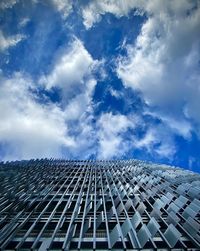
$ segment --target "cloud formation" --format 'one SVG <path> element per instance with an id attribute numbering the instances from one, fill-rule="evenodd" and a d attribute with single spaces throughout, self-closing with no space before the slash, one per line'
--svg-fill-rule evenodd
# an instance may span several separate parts
<path id="1" fill-rule="evenodd" d="M 84 47 L 81 41 L 76 38 L 69 46 L 66 50 L 62 51 L 61 55 L 59 55 L 55 63 L 54 63 L 52 71 L 47 76 L 43 76 L 40 81 L 41 83 L 45 84 L 46 88 L 50 89 L 53 87 L 58 87 L 62 89 L 65 94 L 65 98 L 70 96 L 70 94 L 74 94 L 73 92 L 78 90 L 80 91 L 84 88 L 85 90 L 88 80 L 92 79 L 92 72 L 98 63 L 97 61 L 93 60 L 91 56 L 88 52 Z"/>
<path id="2" fill-rule="evenodd" d="M 6 78 L 1 75 L 0 86 L 0 115 L 1 119 L 0 128 L 0 140 L 2 143 L 7 145 L 4 158 L 7 159 L 16 159 L 46 157 L 61 157 L 61 146 L 69 147 L 73 145 L 74 143 L 72 139 L 67 136 L 67 127 L 65 123 L 65 116 L 62 110 L 57 106 L 53 104 L 41 104 L 37 101 L 37 97 L 29 90 L 35 87 L 31 79 L 24 77 L 21 73 L 17 73 L 11 78 Z"/>
<path id="3" fill-rule="evenodd" d="M 117 68 L 118 75 L 122 80 L 125 87 L 130 87 L 140 92 L 142 97 L 145 102 L 157 116 L 161 120 L 173 129 L 175 133 L 182 134 L 183 137 L 188 137 L 192 128 L 196 132 L 195 124 L 190 125 L 194 120 L 199 126 L 200 118 L 196 112 L 199 101 L 200 92 L 199 85 L 200 81 L 199 66 L 199 62 L 200 52 L 199 48 L 200 42 L 200 10 L 197 6 L 197 2 L 183 1 L 180 6 L 177 1 L 173 2 L 168 1 L 162 6 L 155 7 L 145 9 L 148 13 L 149 9 L 151 15 L 143 25 L 140 33 L 134 45 L 127 45 L 127 57 L 119 57 Z"/>
<path id="4" fill-rule="evenodd" d="M 126 88 L 131 88 L 135 91 L 139 91 L 141 97 L 146 105 L 146 109 L 145 113 L 150 115 L 153 119 L 158 119 L 162 125 L 165 125 L 170 136 L 171 149 L 162 145 L 162 150 L 159 151 L 152 142 L 159 142 L 159 136 L 152 130 L 147 131 L 145 138 L 139 142 L 135 142 L 135 147 L 141 147 L 145 146 L 166 157 L 174 154 L 176 149 L 173 138 L 173 134 L 179 135 L 188 140 L 191 136 L 192 131 L 199 133 L 200 119 L 198 111 L 200 91 L 199 87 L 200 79 L 199 69 L 200 45 L 200 10 L 198 1 L 167 1 L 163 3 L 163 1 L 107 1 L 91 1 L 81 9 L 85 25 L 88 30 L 96 23 L 100 21 L 103 15 L 110 13 L 114 15 L 118 18 L 132 14 L 137 15 L 145 15 L 147 18 L 141 29 L 140 33 L 134 44 L 124 44 L 123 46 L 127 51 L 127 56 L 119 56 L 116 66 L 116 72 Z"/>
<path id="5" fill-rule="evenodd" d="M 127 117 L 121 114 L 118 114 L 114 115 L 111 113 L 105 113 L 103 114 L 102 114 L 98 121 L 98 141 L 99 145 L 98 154 L 99 159 L 108 159 L 114 157 L 121 156 L 127 152 L 129 148 L 128 145 L 131 143 L 125 139 L 123 134 L 125 134 L 129 128 L 134 128 L 135 124 Z"/>
<path id="6" fill-rule="evenodd" d="M 35 157 L 98 158 L 108 159 L 138 157 L 154 160 L 181 161 L 183 156 L 186 162 L 193 166 L 197 163 L 192 151 L 192 156 L 187 156 L 179 149 L 198 149 L 200 136 L 200 118 L 199 114 L 200 80 L 199 62 L 200 54 L 200 10 L 199 1 L 181 0 L 168 1 L 154 0 L 111 0 L 75 1 L 51 0 L 47 2 L 36 0 L 32 0 L 27 3 L 23 1 L 11 0 L 0 2 L 2 26 L 0 32 L 1 75 L 0 84 L 0 157 L 4 159 L 27 158 Z"/>
<path id="7" fill-rule="evenodd" d="M 61 13 L 63 19 L 66 19 L 68 15 L 69 15 L 72 10 L 72 0 L 51 0 L 51 1 L 53 5 L 56 9 L 57 11 Z"/>
<path id="8" fill-rule="evenodd" d="M 0 29 L 0 52 L 2 52 L 14 46 L 24 39 L 26 38 L 26 36 L 21 34 L 20 34 L 9 36 L 6 37 Z"/>
<path id="9" fill-rule="evenodd" d="M 97 122 L 97 143 L 98 141 L 97 155 L 99 159 L 122 158 L 131 152 L 133 152 L 136 150 L 140 150 L 144 151 L 153 156 L 157 159 L 161 158 L 165 158 L 172 159 L 177 150 L 170 128 L 166 128 L 165 124 L 154 125 L 154 128 L 151 123 L 145 123 L 145 122 L 142 116 L 133 113 L 126 116 L 120 113 L 114 114 L 110 112 L 108 113 L 103 113 L 100 117 Z M 138 131 L 143 130 L 142 136 L 138 135 Z"/>
<path id="10" fill-rule="evenodd" d="M 1 0 L 0 5 L 0 9 L 4 9 L 11 8 L 19 1 L 17 0 Z"/>
<path id="11" fill-rule="evenodd" d="M 44 76 L 40 79 L 40 83 L 34 83 L 32 79 L 26 77 L 20 73 L 15 73 L 13 77 L 9 78 L 1 76 L 0 95 L 0 116 L 2 120 L 0 128 L 0 141 L 7 145 L 8 149 L 4 157 L 8 159 L 13 158 L 47 157 L 59 157 L 63 156 L 70 157 L 79 157 L 82 150 L 82 158 L 91 155 L 91 149 L 87 156 L 87 152 L 94 142 L 91 123 L 92 115 L 92 95 L 96 84 L 96 80 L 92 74 L 92 70 L 97 66 L 97 61 L 93 60 L 91 56 L 80 41 L 76 39 L 69 47 L 67 51 L 62 51 L 57 58 L 49 75 Z M 39 98 L 36 90 L 42 83 L 46 91 L 50 91 L 54 87 L 60 87 L 63 101 L 61 105 L 48 101 L 43 104 L 39 102 Z M 65 149 L 64 153 L 61 152 Z"/>
<path id="12" fill-rule="evenodd" d="M 101 1 L 96 0 L 92 1 L 89 1 L 88 5 L 84 6 L 83 6 L 82 10 L 83 22 L 86 28 L 87 29 L 91 28 L 95 23 L 100 21 L 101 20 L 101 16 L 107 14 L 105 13 L 109 13 L 113 14 L 118 17 L 127 16 L 131 10 L 135 8 L 140 6 L 140 2 L 140 1 L 130 0 L 110 0 L 112 1 L 103 0 Z M 141 3 L 143 3 L 143 1 L 142 0 Z"/>

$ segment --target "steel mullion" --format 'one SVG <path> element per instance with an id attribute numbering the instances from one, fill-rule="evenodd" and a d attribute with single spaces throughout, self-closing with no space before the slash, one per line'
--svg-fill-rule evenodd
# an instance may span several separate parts
<path id="1" fill-rule="evenodd" d="M 120 201 L 123 207 L 124 213 L 125 211 L 126 216 L 129 220 L 130 224 L 131 223 L 130 218 L 125 207 L 122 198 L 121 200 L 121 196 L 119 192 L 117 186 L 116 188 L 115 180 L 114 182 L 113 178 L 111 178 L 113 182 L 118 195 L 120 199 Z M 134 230 L 133 232 L 134 233 L 134 237 L 138 245 L 140 246 L 139 240 L 138 240 L 135 229 L 132 228 L 132 230 Z M 126 193 L 126 195 L 128 198 L 129 199 L 130 199 L 128 195 Z M 136 211 L 135 207 L 132 205 L 135 211 Z M 119 179 L 117 176 L 117 180 L 119 181 Z M 153 241 L 153 243 L 155 249 L 155 245 Z M 140 223 L 143 225 L 143 222 Z M 124 187 L 123 184 L 122 186 Z"/>
<path id="2" fill-rule="evenodd" d="M 16 231 L 8 238 L 7 238 L 3 244 L 5 244 L 13 235 L 17 231 L 24 225 L 29 218 L 39 206 L 41 204 L 38 204 L 35 209 L 31 212 L 29 214 L 26 219 L 27 220 L 25 220 L 21 223 Z M 18 213 L 12 221 L 13 222 L 17 222 L 18 218 L 22 215 L 23 215 L 24 211 L 28 209 L 29 208 L 24 208 L 24 210 Z M 3 231 L 3 235 L 0 237 L 3 238 L 1 237 L 7 233 L 5 232 L 8 232 L 11 227 L 12 230 L 12 226 L 10 226 L 8 225 L 6 230 Z M 42 203 L 49 194 L 47 193 L 44 197 L 42 201 L 39 203 Z M 50 191 L 54 189 L 54 187 L 50 187 L 49 191 L 50 189 Z M 38 198 L 37 197 L 33 200 L 36 201 L 37 201 Z"/>
<path id="3" fill-rule="evenodd" d="M 50 222 L 54 215 L 56 210 L 58 207 L 62 202 L 66 192 L 67 192 L 70 187 L 71 184 L 73 184 L 73 182 L 76 177 L 77 176 L 73 176 L 73 178 L 65 190 L 65 192 L 63 192 L 63 194 L 57 204 L 52 212 L 49 217 L 48 221 L 47 221 L 38 235 L 31 248 L 32 249 L 34 249 L 36 246 L 40 238 L 46 227 Z M 65 207 L 63 211 L 64 213 L 62 213 L 60 218 L 57 224 L 58 227 L 58 223 L 59 225 L 61 221 L 62 223 L 62 217 L 64 214 L 66 209 L 68 206 L 70 202 L 70 200 L 73 195 L 73 191 L 74 191 L 76 187 L 75 186 L 72 192 L 68 201 L 67 202 Z M 54 231 L 56 234 L 57 228 L 57 226 Z M 52 242 L 54 237 L 52 235 L 51 240 Z M 72 172 L 68 178 L 72 176 L 73 174 Z M 76 184 L 78 184 L 78 179 L 77 182 Z M 79 167 L 78 172 L 80 169 Z"/>
<path id="4" fill-rule="evenodd" d="M 164 235 L 159 228 L 158 231 L 163 240 L 168 244 L 168 243 Z M 164 219 L 160 216 L 159 219 L 160 217 L 161 221 L 163 221 L 166 226 L 168 226 L 168 225 Z M 146 209 L 144 210 L 147 215 L 150 220 L 151 218 L 149 214 Z M 151 207 L 152 209 L 153 207 L 149 202 L 149 201 L 145 199 L 145 200 Z M 134 209 L 135 210 L 136 210 L 134 206 L 135 205 L 132 205 Z M 141 196 L 141 193 L 138 189 L 138 191 L 140 194 Z M 131 181 L 129 184 L 132 186 Z M 153 242 L 154 247 L 155 245 L 155 243 Z M 143 222 L 142 223 L 143 225 Z"/>
<path id="5" fill-rule="evenodd" d="M 17 248 L 20 248 L 25 241 L 25 240 L 31 232 L 35 226 L 37 222 L 38 222 L 49 206 L 54 199 L 55 197 L 56 199 L 56 197 L 62 188 L 66 183 L 68 180 L 67 178 L 65 181 L 60 187 L 56 193 L 48 203 L 42 211 L 34 222 L 25 235 L 23 239 L 17 246 Z M 56 187 L 56 186 L 57 185 L 53 186 Z"/>
<path id="6" fill-rule="evenodd" d="M 63 222 L 63 221 L 65 218 L 64 216 L 67 211 L 68 205 L 69 205 L 71 201 L 73 196 L 74 196 L 73 192 L 76 191 L 79 180 L 81 180 L 81 179 L 83 175 L 83 171 L 81 174 L 82 176 L 79 176 L 78 180 L 77 181 L 76 185 L 73 190 L 71 195 L 70 196 L 70 197 L 64 209 L 63 210 L 62 214 L 59 220 L 59 222 L 58 222 L 53 234 L 52 237 L 51 243 L 48 245 L 47 249 L 50 249 L 54 238 L 55 238 L 56 235 L 58 230 L 59 230 L 60 226 Z M 81 169 L 80 167 L 79 171 Z M 75 178 L 77 177 L 76 175 Z"/>
<path id="7" fill-rule="evenodd" d="M 95 165 L 95 182 L 94 197 L 94 213 L 93 211 L 94 215 L 93 228 L 93 248 L 95 251 L 96 247 L 96 194 L 97 188 L 96 175 L 97 169 Z"/>
<path id="8" fill-rule="evenodd" d="M 80 202 L 82 195 L 82 191 L 85 184 L 85 181 L 87 177 L 88 173 L 88 168 L 84 168 L 86 169 L 86 171 L 83 183 L 82 182 L 81 188 L 79 192 L 79 194 L 74 210 L 72 215 L 71 220 L 69 224 L 67 232 L 65 236 L 65 239 L 63 244 L 62 249 L 67 251 L 68 249 L 69 244 L 68 241 L 69 236 L 70 232 L 72 229 L 72 225 L 74 221 L 74 219 L 76 216 L 78 206 L 80 206 Z"/>
<path id="9" fill-rule="evenodd" d="M 104 215 L 106 228 L 107 236 L 108 248 L 111 249 L 111 245 L 110 241 L 109 230 L 108 223 L 107 214 L 105 202 L 104 192 L 103 185 L 102 174 L 101 169 L 101 165 L 99 169 L 100 171 L 101 183 L 102 195 L 103 201 Z"/>
<path id="10" fill-rule="evenodd" d="M 120 226 L 120 224 L 116 208 L 114 202 L 110 187 L 110 186 L 107 176 L 107 172 L 111 172 L 109 170 L 109 168 L 105 171 L 105 175 L 109 189 L 109 191 L 110 195 L 114 210 L 115 217 L 118 225 Z M 121 237 L 122 245 L 123 243 L 123 248 L 126 249 L 126 245 L 123 239 L 123 233 L 122 235 L 121 226 L 119 229 Z M 116 190 L 116 185 L 115 188 Z"/>
<path id="11" fill-rule="evenodd" d="M 81 228 L 80 232 L 78 245 L 78 249 L 80 249 L 81 245 L 81 243 L 83 236 L 82 237 L 83 233 L 83 229 L 85 220 L 86 212 L 88 197 L 90 189 L 91 180 L 92 172 L 90 172 L 89 181 L 87 192 L 87 195 L 86 196 L 84 210 L 82 220 Z"/>
<path id="12" fill-rule="evenodd" d="M 131 202 L 131 204 L 135 211 L 137 211 L 134 206 L 132 202 L 132 201 L 128 195 L 129 194 L 126 195 Z M 145 212 L 149 218 L 150 220 L 151 218 L 149 214 L 146 209 L 144 210 Z M 156 246 L 153 240 L 154 239 L 151 239 L 152 245 L 153 243 L 154 248 L 156 248 Z M 121 175 L 120 176 L 122 179 L 123 180 L 125 181 L 124 177 Z M 125 210 L 125 211 L 126 215 L 128 215 L 127 211 Z M 120 177 L 117 177 L 118 181 L 120 181 L 119 178 Z M 123 183 L 122 185 L 124 190 L 125 189 L 126 190 L 124 187 Z M 145 225 L 143 224 L 145 223 L 141 222 L 142 225 Z M 161 236 L 163 236 L 162 233 Z M 140 191 L 139 192 L 141 195 Z M 124 207 L 124 209 L 126 208 Z M 124 206 L 124 203 L 123 205 Z"/>
<path id="13" fill-rule="evenodd" d="M 48 192 L 45 196 L 41 202 L 40 200 L 40 202 L 32 212 L 31 211 L 26 220 L 26 221 L 23 222 L 23 225 L 21 225 L 21 227 L 25 224 L 29 218 L 33 214 L 43 201 L 45 201 L 45 198 L 49 196 L 49 192 L 51 192 L 53 189 L 54 191 L 54 188 L 61 182 L 59 181 L 55 184 L 56 185 L 52 187 L 51 186 L 50 191 L 49 191 Z M 49 203 L 53 200 L 53 197 L 52 200 L 51 199 L 47 205 L 48 207 Z M 35 199 L 37 202 L 38 197 L 36 197 Z M 34 227 L 35 226 L 33 226 L 35 222 L 31 225 Z M 4 247 L 5 245 L 7 243 L 4 243 Z M 31 231 L 31 227 L 29 230 Z M 53 182 L 52 180 L 51 184 Z M 24 235 L 24 237 L 23 240 L 25 237 Z"/>

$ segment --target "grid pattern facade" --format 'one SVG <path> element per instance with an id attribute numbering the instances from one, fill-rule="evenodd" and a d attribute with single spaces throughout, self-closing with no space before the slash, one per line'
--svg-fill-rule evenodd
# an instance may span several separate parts
<path id="1" fill-rule="evenodd" d="M 164 250 L 169 250 L 173 248 L 177 250 L 200 250 L 200 175 L 187 171 L 167 166 L 152 164 L 136 160 L 122 161 L 75 161 L 42 159 L 38 160 L 8 162 L 0 164 L 0 250 L 7 250 L 119 250 L 153 250 L 157 249 Z"/>

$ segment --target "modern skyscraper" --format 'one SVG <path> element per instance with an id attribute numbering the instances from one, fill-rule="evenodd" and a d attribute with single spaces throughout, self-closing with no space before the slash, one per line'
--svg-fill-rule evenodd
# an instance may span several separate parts
<path id="1" fill-rule="evenodd" d="M 193 172 L 167 166 L 154 164 L 136 160 L 122 161 L 80 161 L 50 160 L 37 160 L 0 163 L 0 246 L 1 250 L 93 250 L 139 250 L 143 249 L 150 250 L 169 250 L 173 247 L 177 250 L 200 250 L 200 175 Z"/>

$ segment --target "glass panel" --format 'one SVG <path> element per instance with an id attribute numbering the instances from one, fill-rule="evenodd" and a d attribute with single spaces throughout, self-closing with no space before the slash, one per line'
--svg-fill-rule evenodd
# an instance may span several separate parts
<path id="1" fill-rule="evenodd" d="M 164 205 L 163 201 L 162 201 L 159 199 L 157 199 L 153 205 L 153 207 L 159 209 L 163 207 Z"/>
<path id="2" fill-rule="evenodd" d="M 169 212 L 173 210 L 176 214 L 179 210 L 179 207 L 178 207 L 172 202 L 169 206 L 167 210 Z"/>
<path id="3" fill-rule="evenodd" d="M 181 236 L 180 232 L 179 232 L 171 223 L 165 232 L 164 235 L 168 242 L 171 248 L 173 248 L 176 244 L 180 238 Z"/>
<path id="4" fill-rule="evenodd" d="M 107 215 L 107 220 L 109 221 L 112 217 L 114 213 L 114 205 L 110 210 Z"/>
<path id="5" fill-rule="evenodd" d="M 194 218 L 189 217 L 185 223 L 184 222 L 183 226 L 187 231 L 188 232 L 192 235 L 194 236 L 199 232 L 200 228 L 200 224 L 193 219 Z"/>
<path id="6" fill-rule="evenodd" d="M 102 211 L 97 218 L 96 223 L 96 230 L 98 228 L 103 221 L 103 211 Z"/>
<path id="7" fill-rule="evenodd" d="M 161 198 L 162 203 L 163 201 L 163 205 L 164 207 L 167 203 L 168 205 L 170 201 L 169 200 L 164 194 Z"/>
<path id="8" fill-rule="evenodd" d="M 137 208 L 137 211 L 142 215 L 146 208 L 146 207 L 142 201 Z"/>
<path id="9" fill-rule="evenodd" d="M 138 237 L 138 239 L 142 248 L 143 248 L 146 243 L 149 239 L 151 235 L 148 229 L 147 229 L 146 225 L 143 225 L 141 229 L 139 231 L 137 235 Z"/>
<path id="10" fill-rule="evenodd" d="M 117 207 L 117 205 L 118 205 L 120 201 L 119 197 L 117 197 L 114 201 L 115 207 Z"/>
<path id="11" fill-rule="evenodd" d="M 191 203 L 188 207 L 192 209 L 194 211 L 198 213 L 200 210 L 200 203 L 196 198 L 195 200 L 191 202 Z"/>
<path id="12" fill-rule="evenodd" d="M 40 251 L 47 250 L 47 249 L 49 246 L 51 242 L 51 238 L 47 238 L 49 239 L 45 239 L 42 243 L 39 249 L 37 250 Z"/>
<path id="13" fill-rule="evenodd" d="M 132 224 L 134 229 L 136 229 L 138 225 L 139 225 L 142 220 L 142 219 L 139 213 L 137 211 L 132 218 L 131 221 Z"/>
<path id="14" fill-rule="evenodd" d="M 123 210 L 123 205 L 124 204 L 120 203 L 116 211 L 117 211 L 118 217 L 120 215 Z"/>
<path id="15" fill-rule="evenodd" d="M 124 239 L 129 231 L 130 231 L 131 227 L 130 220 L 128 219 L 126 219 L 122 225 L 121 228 Z"/>
<path id="16" fill-rule="evenodd" d="M 193 219 L 197 214 L 197 212 L 193 211 L 189 206 L 184 210 L 183 214 L 182 214 L 185 219 L 189 218 L 190 215 Z"/>
<path id="17" fill-rule="evenodd" d="M 96 209 L 97 211 L 99 208 L 102 204 L 102 199 L 101 197 L 97 204 Z"/>
<path id="18" fill-rule="evenodd" d="M 166 197 L 168 197 L 170 201 L 172 200 L 174 196 L 170 193 L 168 192 L 166 195 Z"/>
<path id="19" fill-rule="evenodd" d="M 161 213 L 159 209 L 155 208 L 154 208 L 151 213 L 150 215 L 151 217 L 155 217 L 156 219 L 160 217 L 161 215 Z"/>
<path id="20" fill-rule="evenodd" d="M 132 204 L 130 199 L 126 202 L 125 207 L 127 211 L 130 209 L 130 208 Z"/>
<path id="21" fill-rule="evenodd" d="M 180 208 L 185 207 L 183 206 L 187 203 L 188 199 L 187 199 L 183 196 L 182 195 L 173 202 Z"/>
<path id="22" fill-rule="evenodd" d="M 147 225 L 147 227 L 150 232 L 152 237 L 154 237 L 160 227 L 160 226 L 157 222 L 153 216 Z"/>
<path id="23" fill-rule="evenodd" d="M 114 228 L 110 234 L 110 238 L 111 248 L 112 248 L 118 239 L 120 235 L 119 234 L 118 227 L 118 223 Z"/>
<path id="24" fill-rule="evenodd" d="M 194 197 L 198 197 L 199 199 L 200 195 L 200 190 L 199 189 L 195 187 L 191 187 L 188 192 L 188 196 L 189 195 L 194 198 Z"/>
<path id="25" fill-rule="evenodd" d="M 83 238 L 84 236 L 84 235 L 87 231 L 89 227 L 89 220 L 85 220 L 83 228 Z"/>
<path id="26" fill-rule="evenodd" d="M 180 218 L 172 211 L 168 214 L 167 218 L 167 222 L 170 223 L 171 223 L 176 226 L 180 220 Z"/>

